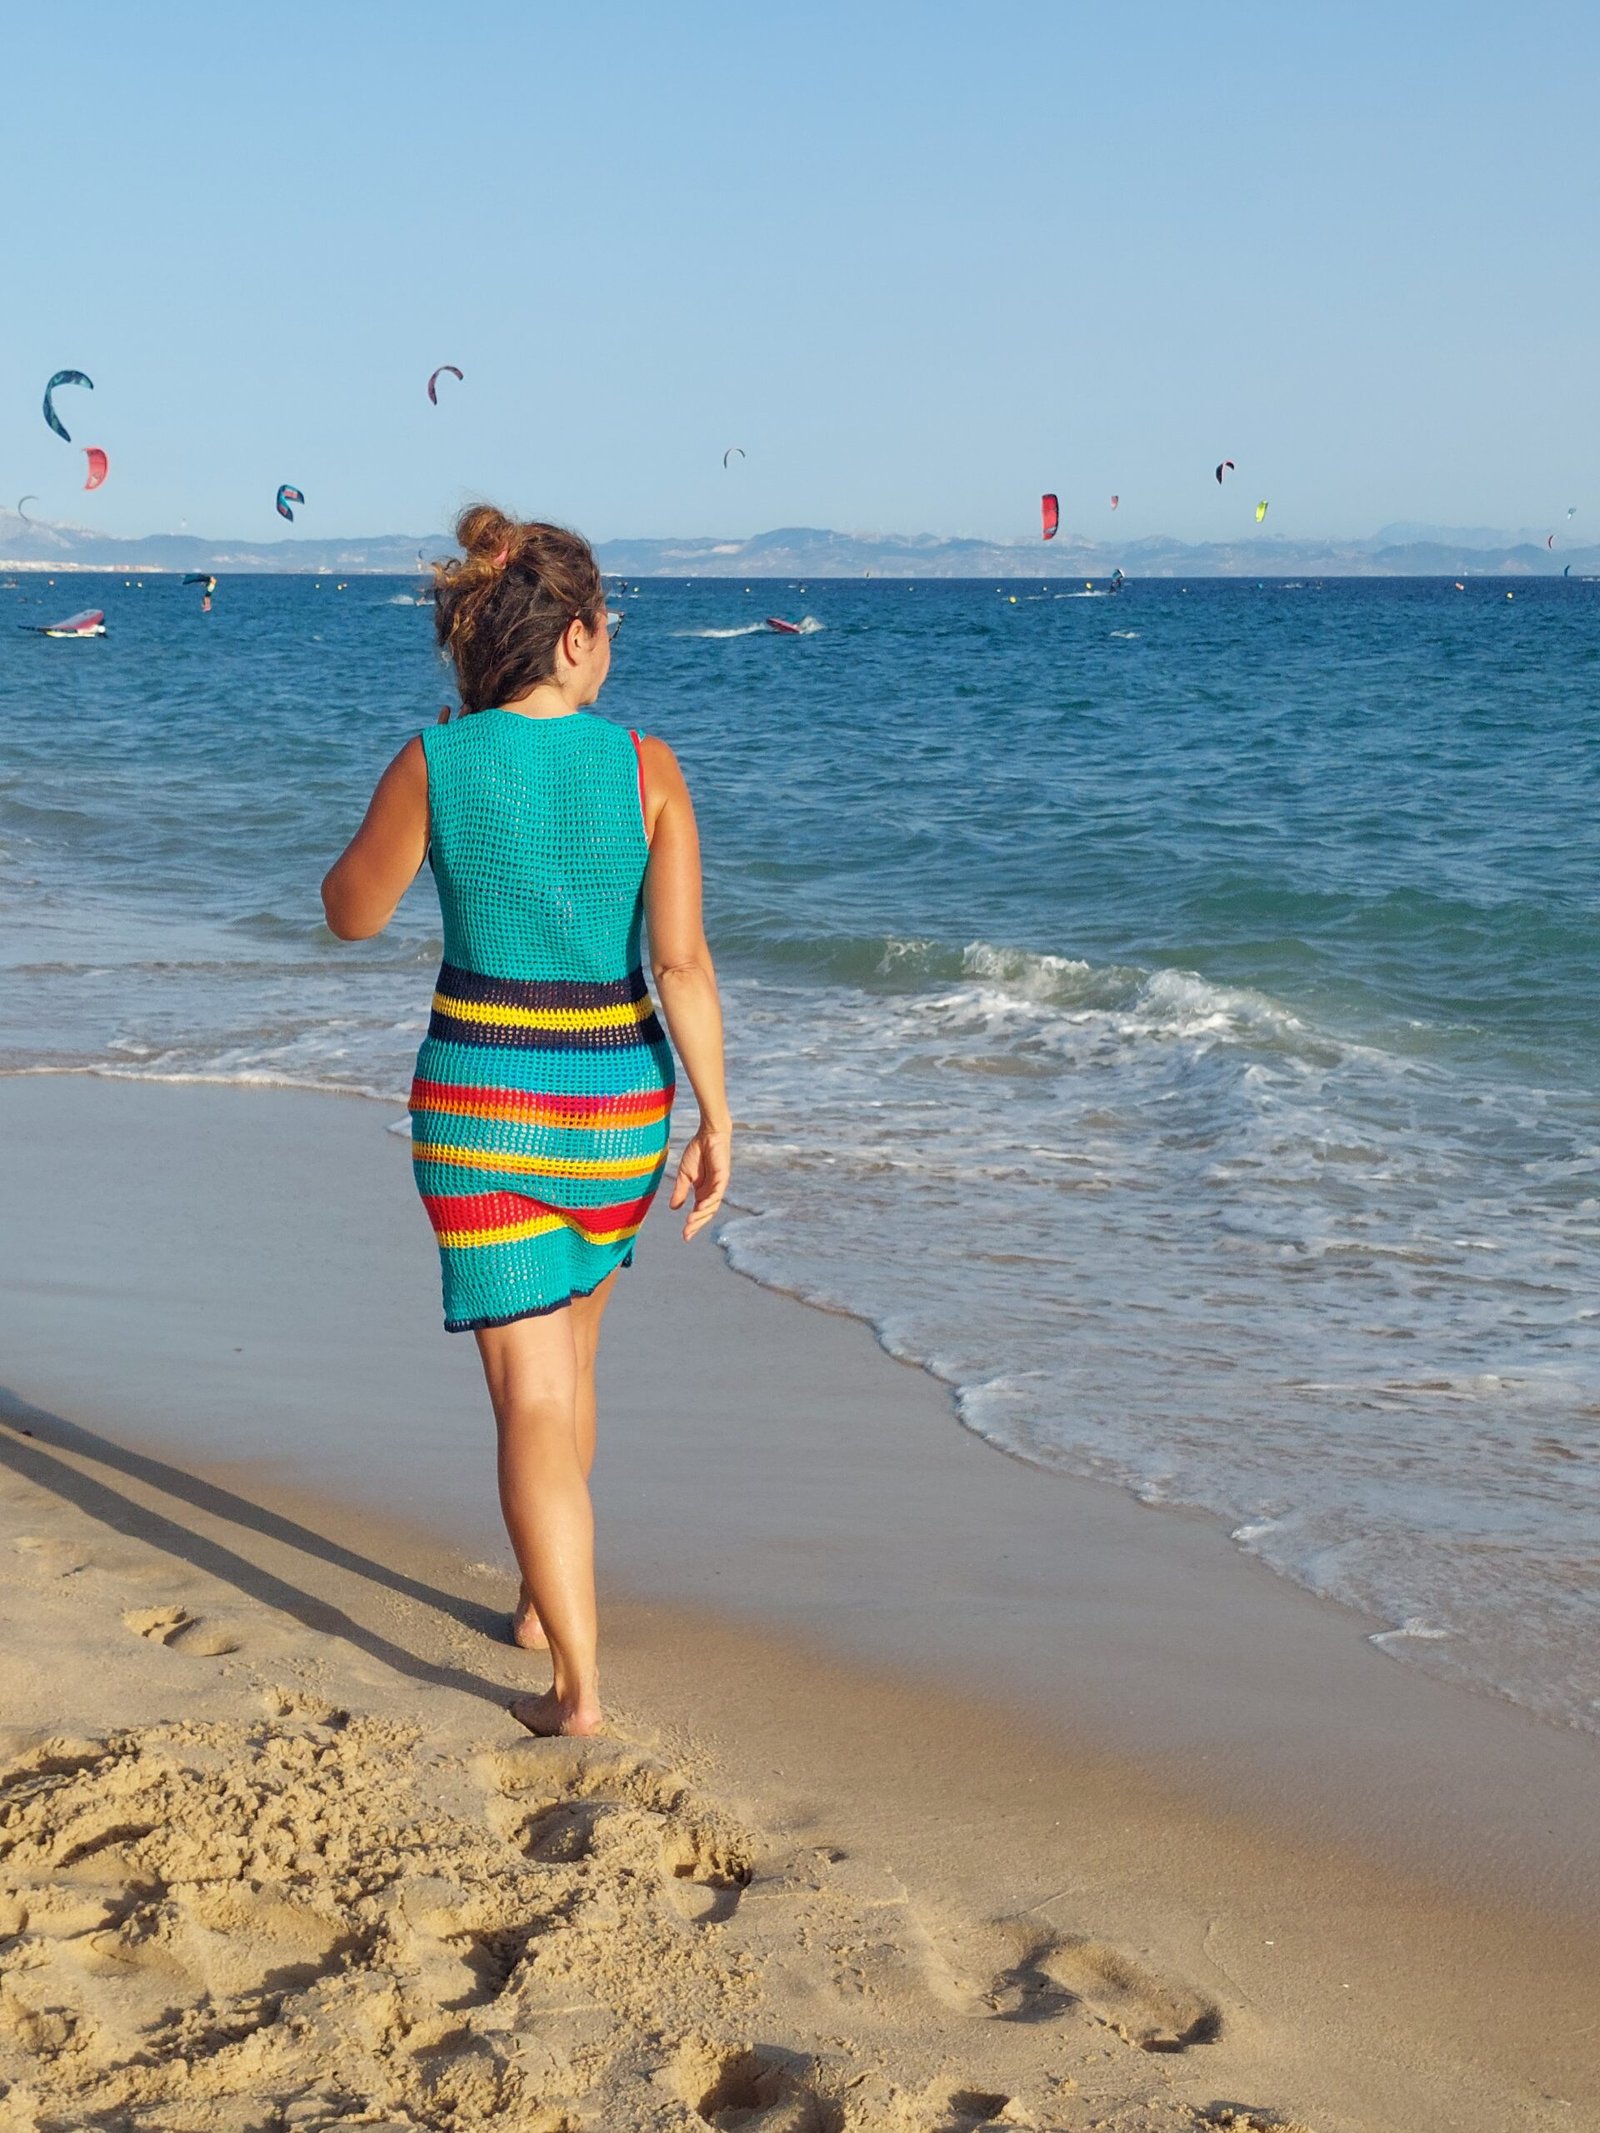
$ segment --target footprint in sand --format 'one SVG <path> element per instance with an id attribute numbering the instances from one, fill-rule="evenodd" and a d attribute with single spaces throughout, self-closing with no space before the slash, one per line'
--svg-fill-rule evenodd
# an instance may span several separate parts
<path id="1" fill-rule="evenodd" d="M 191 1615 L 179 1604 L 126 1611 L 122 1617 L 125 1628 L 146 1640 L 168 1647 L 180 1646 L 186 1654 L 208 1658 L 224 1657 L 240 1650 L 239 1640 L 223 1629 Z"/>
<path id="2" fill-rule="evenodd" d="M 271 1687 L 261 1693 L 261 1707 L 270 1720 L 290 1721 L 325 1729 L 334 1733 L 342 1732 L 353 1723 L 351 1711 L 327 1699 L 296 1690 Z"/>
<path id="3" fill-rule="evenodd" d="M 64 1540 L 38 1535 L 20 1535 L 13 1540 L 12 1547 L 25 1564 L 48 1576 L 62 1578 L 74 1575 L 89 1567 L 89 1558 L 85 1551 Z"/>
<path id="4" fill-rule="evenodd" d="M 1047 2022 L 1081 2007 L 1126 2042 L 1150 2053 L 1182 2052 L 1220 2037 L 1223 2019 L 1217 2004 L 1187 1987 L 1161 1979 L 1119 1949 L 1092 1939 L 1025 1934 L 1018 1940 L 1016 1960 L 996 1978 L 982 1998 L 997 2019 L 1016 2022 Z"/>
<path id="5" fill-rule="evenodd" d="M 707 2125 L 719 2129 L 747 2128 L 762 2133 L 842 2133 L 844 2115 L 838 2104 L 820 2092 L 809 2077 L 814 2069 L 799 2055 L 744 2046 L 719 2046 L 692 2040 L 681 2047 L 672 2070 L 672 2084 L 681 2100 Z"/>
<path id="6" fill-rule="evenodd" d="M 523 1743 L 488 1756 L 482 1766 L 499 1797 L 490 1806 L 490 1820 L 498 1835 L 541 1864 L 568 1865 L 606 1856 L 650 1857 L 676 1915 L 696 1925 L 720 1924 L 732 1917 L 753 1874 L 757 1840 L 704 1807 L 681 1777 L 617 1742 L 544 1741 Z"/>
<path id="7" fill-rule="evenodd" d="M 697 1925 L 722 1924 L 732 1917 L 752 1877 L 753 1867 L 746 1840 L 719 1827 L 696 1823 L 667 1831 L 663 1838 L 659 1857 L 663 1873 L 670 1876 L 666 1893 L 680 1916 Z"/>
<path id="8" fill-rule="evenodd" d="M 977 2129 L 1000 2122 L 1010 2107 L 1011 2099 L 1006 2093 L 969 2089 L 953 2091 L 948 2100 L 947 2109 L 956 2127 Z"/>
<path id="9" fill-rule="evenodd" d="M 1197 2129 L 1206 2129 L 1206 2133 L 1311 2133 L 1299 2120 L 1291 2120 L 1272 2110 L 1227 2103 L 1218 2103 L 1200 2109 L 1189 2123 Z"/>

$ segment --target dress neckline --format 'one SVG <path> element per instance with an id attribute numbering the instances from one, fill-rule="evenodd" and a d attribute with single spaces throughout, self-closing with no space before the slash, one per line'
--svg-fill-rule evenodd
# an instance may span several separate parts
<path id="1" fill-rule="evenodd" d="M 534 715 L 521 712 L 505 706 L 488 706 L 478 713 L 469 715 L 481 716 L 491 712 L 511 718 L 524 725 L 531 726 L 552 726 L 571 722 L 587 715 L 583 708 L 565 713 Z"/>

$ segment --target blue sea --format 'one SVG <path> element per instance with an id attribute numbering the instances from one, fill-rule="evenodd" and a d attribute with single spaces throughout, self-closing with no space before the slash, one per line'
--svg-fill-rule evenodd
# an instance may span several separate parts
<path id="1" fill-rule="evenodd" d="M 1019 1458 L 1222 1515 L 1239 1545 L 1305 1585 L 1368 1609 L 1385 1651 L 1600 1731 L 1600 1008 L 1596 995 L 1600 584 L 1557 581 L 1132 582 L 1114 599 L 1064 584 L 650 582 L 629 585 L 605 713 L 668 738 L 688 771 L 707 847 L 708 923 L 724 980 L 739 1143 L 732 1260 L 760 1280 L 867 1317 L 888 1347 L 948 1380 L 966 1426 Z M 440 944 L 426 877 L 381 940 L 352 950 L 323 931 L 316 888 L 386 760 L 451 694 L 414 587 L 399 580 L 223 577 L 211 616 L 173 579 L 39 579 L 0 591 L 0 885 L 5 993 L 0 1066 L 321 1085 L 402 1103 Z M 11 628 L 92 603 L 108 611 L 103 642 L 55 643 Z M 772 611 L 806 624 L 787 638 L 761 626 Z"/>

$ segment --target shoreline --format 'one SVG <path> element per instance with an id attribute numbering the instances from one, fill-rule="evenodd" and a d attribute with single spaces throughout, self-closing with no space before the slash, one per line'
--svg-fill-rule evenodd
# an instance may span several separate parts
<path id="1" fill-rule="evenodd" d="M 1486 1676 L 1430 1664 L 1429 1633 L 1415 1638 L 1408 1621 L 1395 1621 L 1359 1601 L 1323 1591 L 1293 1567 L 1240 1544 L 1235 1528 L 1251 1514 L 1224 1511 L 1204 1501 L 1142 1495 L 1130 1479 L 1112 1474 L 1091 1474 L 1033 1457 L 968 1420 L 962 1411 L 963 1387 L 920 1356 L 898 1352 L 870 1315 L 742 1264 L 727 1233 L 731 1225 L 759 1218 L 759 1211 L 730 1196 L 710 1238 L 729 1274 L 794 1307 L 861 1328 L 882 1360 L 922 1377 L 935 1389 L 950 1423 L 984 1449 L 1034 1475 L 1165 1518 L 1201 1521 L 1225 1541 L 1233 1558 L 1352 1624 L 1377 1654 L 1459 1694 L 1503 1708 L 1557 1734 L 1586 1741 L 1600 1754 L 1600 1730 L 1545 1711 Z M 86 1064 L 42 1063 L 0 1068 L 0 1082 L 68 1080 L 233 1091 L 243 1094 L 354 1100 L 391 1113 L 384 1131 L 406 1144 L 405 1094 L 351 1081 L 276 1078 L 182 1068 L 168 1072 L 99 1062 Z M 656 1250 L 662 1242 L 660 1223 L 648 1235 Z"/>
<path id="2" fill-rule="evenodd" d="M 806 1306 L 681 1247 L 657 1221 L 607 1323 L 598 1486 L 609 1669 L 624 1708 L 708 1742 L 742 1796 L 785 1791 L 943 1901 L 991 1919 L 1055 1908 L 1056 1929 L 1138 1949 L 1223 2008 L 1223 2029 L 1183 2069 L 1201 2085 L 1229 2064 L 1328 2127 L 1571 2125 L 1584 2103 L 1583 2012 L 1600 1977 L 1591 1831 L 1597 1770 L 1589 1745 L 1509 1705 L 1399 1665 L 1364 1642 L 1365 1620 L 1238 1554 L 1210 1514 L 1163 1509 L 1008 1458 L 958 1425 L 939 1380 L 889 1356 L 863 1321 Z M 0 1295 L 8 1361 L 6 1421 L 82 1472 L 152 1458 L 313 1528 L 385 1533 L 374 1559 L 454 1561 L 499 1545 L 474 1355 L 438 1333 L 431 1254 L 399 1143 L 367 1111 L 306 1093 L 45 1075 L 8 1078 L 0 1095 L 13 1154 L 15 1216 Z M 1375 2026 L 1387 2064 L 1362 2066 Z"/>

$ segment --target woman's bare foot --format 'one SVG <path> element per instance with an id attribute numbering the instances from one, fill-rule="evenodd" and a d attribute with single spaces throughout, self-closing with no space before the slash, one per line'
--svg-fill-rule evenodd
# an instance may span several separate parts
<path id="1" fill-rule="evenodd" d="M 510 1641 L 521 1650 L 548 1650 L 548 1642 L 531 1596 L 524 1586 L 510 1621 Z"/>
<path id="2" fill-rule="evenodd" d="M 565 1706 L 553 1688 L 540 1695 L 516 1700 L 508 1708 L 514 1719 L 534 1734 L 543 1737 L 581 1737 L 594 1735 L 603 1731 L 603 1722 L 598 1703 L 579 1704 L 571 1707 Z"/>

